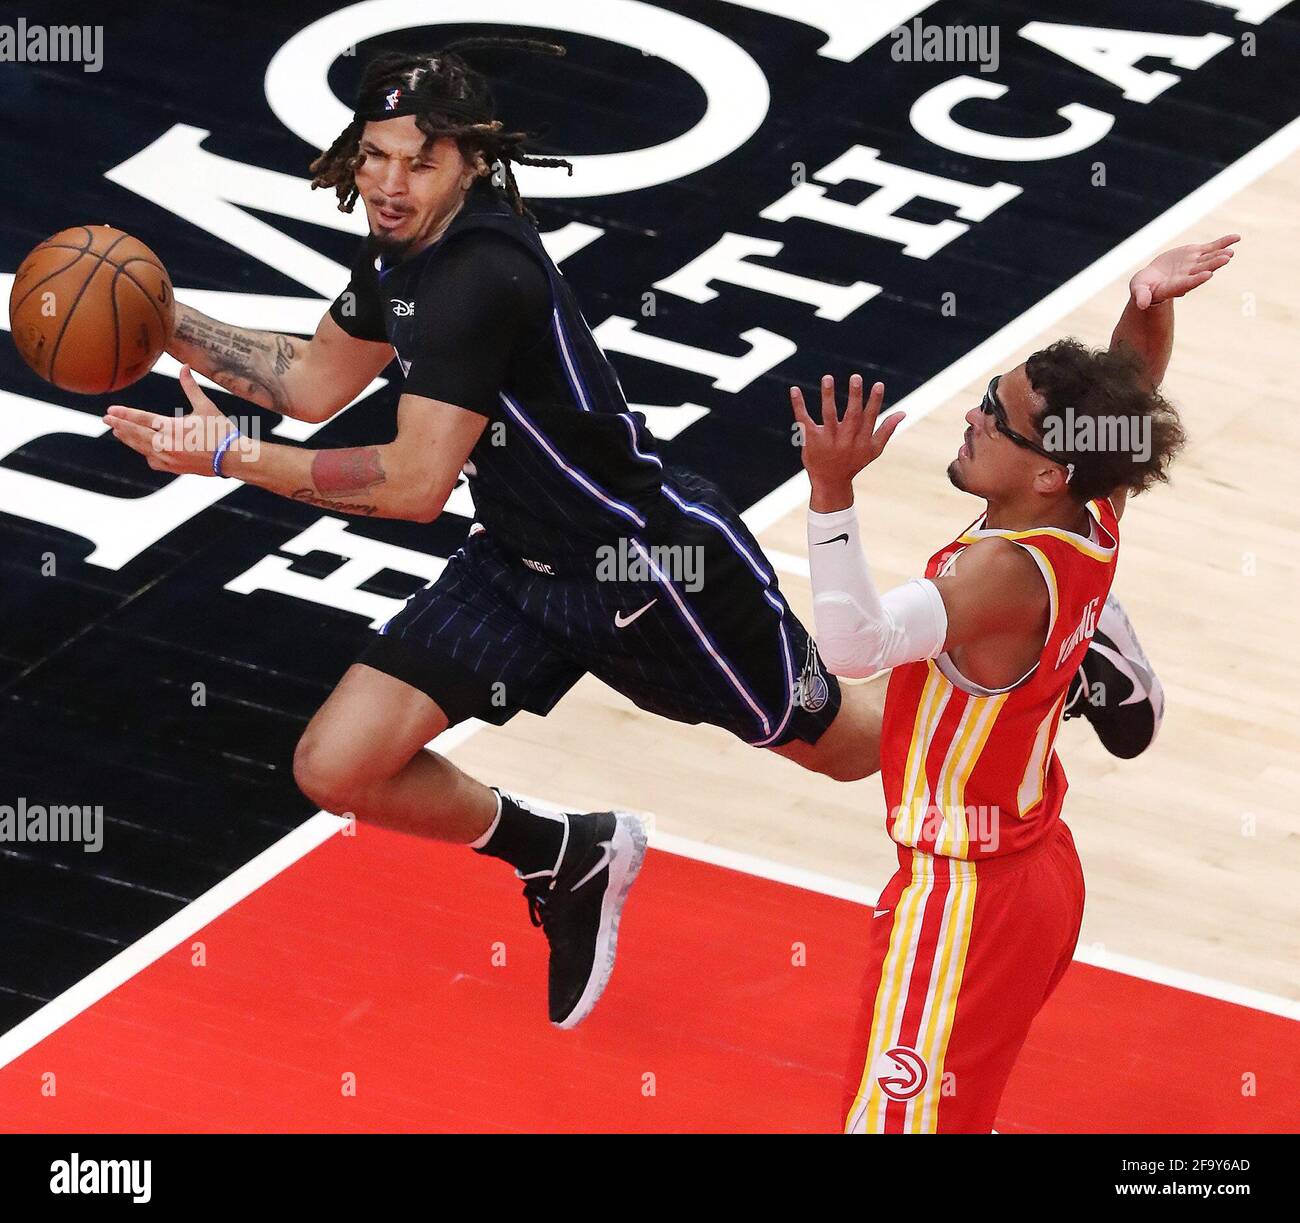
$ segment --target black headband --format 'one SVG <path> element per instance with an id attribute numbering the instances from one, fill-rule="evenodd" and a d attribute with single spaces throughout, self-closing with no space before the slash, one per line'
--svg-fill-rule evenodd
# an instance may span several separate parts
<path id="1" fill-rule="evenodd" d="M 403 86 L 395 86 L 359 101 L 353 116 L 355 121 L 381 121 L 398 117 L 436 112 L 473 123 L 488 123 L 494 117 L 481 105 L 439 96 L 431 90 L 418 86 L 414 89 Z"/>

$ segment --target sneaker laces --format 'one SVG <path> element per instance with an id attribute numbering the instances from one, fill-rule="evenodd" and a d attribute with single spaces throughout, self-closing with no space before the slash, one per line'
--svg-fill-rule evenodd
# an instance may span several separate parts
<path id="1" fill-rule="evenodd" d="M 1085 671 L 1081 663 L 1074 679 L 1071 680 L 1070 687 L 1076 688 L 1073 695 L 1068 697 L 1063 711 L 1062 720 L 1069 720 L 1084 714 L 1084 709 L 1079 707 L 1081 699 L 1085 706 L 1089 700 L 1090 685 Z"/>
<path id="2" fill-rule="evenodd" d="M 547 895 L 555 886 L 555 876 L 553 871 L 539 872 L 537 876 L 526 876 L 516 872 L 518 878 L 527 880 L 523 889 L 523 895 L 527 901 L 530 921 L 534 927 L 545 927 L 548 911 L 546 907 Z"/>
<path id="3" fill-rule="evenodd" d="M 523 894 L 528 904 L 530 922 L 535 927 L 545 928 L 548 912 L 546 908 L 547 896 L 555 887 L 570 839 L 570 829 L 569 818 L 566 813 L 564 820 L 564 830 L 558 855 L 552 868 L 526 874 L 516 869 L 517 878 L 525 881 Z"/>

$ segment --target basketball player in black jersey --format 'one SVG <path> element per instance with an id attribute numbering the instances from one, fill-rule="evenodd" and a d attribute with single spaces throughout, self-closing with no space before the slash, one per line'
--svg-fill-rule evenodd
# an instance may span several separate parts
<path id="1" fill-rule="evenodd" d="M 516 187 L 511 163 L 565 166 L 525 154 L 526 135 L 498 121 L 488 85 L 461 55 L 482 44 L 562 53 L 561 48 L 519 40 L 475 39 L 431 55 L 381 56 L 364 73 L 353 121 L 313 166 L 314 185 L 335 189 L 345 211 L 361 199 L 371 230 L 347 285 L 309 341 L 224 325 L 182 305 L 170 353 L 237 395 L 299 420 L 324 421 L 346 406 L 397 354 L 405 379 L 394 441 L 367 447 L 317 450 L 264 442 L 255 450 L 229 425 L 211 453 L 184 448 L 174 419 L 114 406 L 106 421 L 157 470 L 227 475 L 330 511 L 432 522 L 464 472 L 479 520 L 441 575 L 380 630 L 311 721 L 294 756 L 297 783 L 321 807 L 411 833 L 459 842 L 510 863 L 524 882 L 531 917 L 550 941 L 549 1010 L 553 1023 L 572 1028 L 594 1005 L 611 974 L 621 906 L 640 866 L 647 838 L 640 819 L 620 812 L 550 814 L 480 783 L 425 746 L 448 727 L 473 716 L 500 725 L 522 709 L 544 716 L 583 673 L 592 673 L 646 709 L 685 723 L 708 722 L 835 779 L 856 779 L 878 768 L 879 709 L 873 688 L 840 688 L 787 603 L 758 544 L 717 487 L 662 460 L 641 416 L 630 412 L 613 368 L 598 348 L 563 277 L 548 256 Z M 225 420 L 185 368 L 181 382 L 195 413 Z"/>

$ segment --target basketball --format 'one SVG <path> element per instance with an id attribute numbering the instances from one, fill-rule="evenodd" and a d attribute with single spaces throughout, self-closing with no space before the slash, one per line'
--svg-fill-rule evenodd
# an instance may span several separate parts
<path id="1" fill-rule="evenodd" d="M 137 381 L 151 369 L 170 339 L 174 318 L 174 292 L 167 271 L 149 247 L 124 232 L 105 225 L 73 227 L 57 233 L 30 251 L 15 274 L 9 305 L 11 330 L 20 355 L 33 372 L 62 389 L 83 394 L 115 392 Z"/>

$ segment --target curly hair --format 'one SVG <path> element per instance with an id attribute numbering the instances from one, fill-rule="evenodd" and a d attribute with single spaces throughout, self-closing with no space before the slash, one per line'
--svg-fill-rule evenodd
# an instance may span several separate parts
<path id="1" fill-rule="evenodd" d="M 536 219 L 524 204 L 515 179 L 511 163 L 545 167 L 566 167 L 571 176 L 572 164 L 564 159 L 536 157 L 525 152 L 525 144 L 539 133 L 507 129 L 495 115 L 495 105 L 487 79 L 466 63 L 459 52 L 481 49 L 517 49 L 558 56 L 566 54 L 564 46 L 527 39 L 475 38 L 456 41 L 437 53 L 385 53 L 368 62 L 358 90 L 356 114 L 332 145 L 311 163 L 312 188 L 334 188 L 340 211 L 351 212 L 358 197 L 355 176 L 365 157 L 359 146 L 367 120 L 363 113 L 368 103 L 399 87 L 421 100 L 415 117 L 418 128 L 431 140 L 445 136 L 455 139 L 463 156 L 471 165 L 479 154 L 493 168 L 500 167 L 501 186 L 515 212 L 536 224 Z"/>
<path id="2" fill-rule="evenodd" d="M 1085 502 L 1123 488 L 1138 494 L 1157 482 L 1168 482 L 1170 462 L 1187 441 L 1177 410 L 1152 383 L 1140 355 L 1128 346 L 1093 351 L 1075 339 L 1067 337 L 1027 357 L 1025 368 L 1030 385 L 1046 401 L 1035 422 L 1047 449 L 1075 467 L 1069 486 L 1076 499 Z"/>

